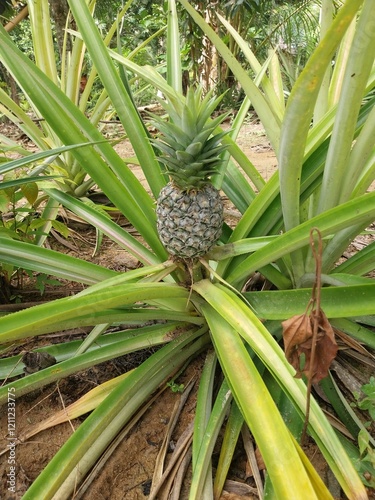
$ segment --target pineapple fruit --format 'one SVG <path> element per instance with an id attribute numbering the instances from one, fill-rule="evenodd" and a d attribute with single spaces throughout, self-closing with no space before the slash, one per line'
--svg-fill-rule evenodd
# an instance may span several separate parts
<path id="1" fill-rule="evenodd" d="M 158 158 L 164 165 L 171 181 L 160 191 L 156 209 L 158 234 L 163 244 L 171 255 L 181 259 L 194 259 L 207 253 L 220 238 L 223 221 L 223 205 L 219 191 L 210 183 L 210 178 L 221 161 L 219 155 L 226 147 L 220 142 L 227 132 L 213 134 L 215 130 L 228 114 L 221 115 L 210 121 L 210 117 L 223 96 L 213 99 L 210 92 L 202 99 L 202 90 L 199 86 L 195 91 L 192 87 L 188 90 L 185 102 L 178 101 L 160 102 L 169 115 L 169 121 L 166 122 L 159 117 L 154 116 L 154 124 L 160 133 L 158 139 L 152 142 L 163 154 Z"/>

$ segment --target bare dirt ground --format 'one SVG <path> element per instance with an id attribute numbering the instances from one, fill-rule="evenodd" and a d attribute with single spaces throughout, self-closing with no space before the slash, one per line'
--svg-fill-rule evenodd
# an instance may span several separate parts
<path id="1" fill-rule="evenodd" d="M 169 422 L 174 405 L 181 395 L 167 388 L 113 450 L 103 468 L 92 478 L 84 491 L 76 493 L 75 499 L 94 500 L 139 500 L 148 498 L 157 456 Z M 92 388 L 136 366 L 147 356 L 147 352 L 131 357 L 123 357 L 76 374 L 40 391 L 18 399 L 16 412 L 17 434 L 23 432 L 70 404 Z M 84 416 L 41 432 L 16 447 L 17 473 L 17 494 L 11 495 L 7 489 L 8 454 L 0 455 L 0 499 L 5 500 L 20 499 L 34 480 L 78 426 Z M 92 256 L 95 242 L 95 231 L 80 222 L 72 220 L 68 223 L 73 233 L 67 245 L 53 239 L 48 239 L 51 247 L 117 270 L 125 271 L 137 267 L 137 261 L 105 238 L 98 255 Z M 265 179 L 269 178 L 276 169 L 276 160 L 261 127 L 255 122 L 244 125 L 238 142 Z M 241 442 L 236 451 L 236 457 L 228 476 L 234 483 L 228 484 L 222 498 L 235 500 L 258 498 L 254 492 L 255 484 Z M 47 286 L 46 296 L 41 297 L 32 281 L 25 279 L 24 286 L 13 289 L 13 293 L 19 296 L 23 302 L 35 302 L 75 293 L 80 288 L 67 282 L 61 287 Z M 169 444 L 167 462 L 179 438 L 193 421 L 196 401 L 197 384 L 195 384 L 181 413 Z M 305 448 L 314 465 L 326 483 L 332 482 L 332 477 L 324 461 L 315 446 L 311 444 Z M 41 345 L 57 343 L 67 338 L 67 332 L 60 334 L 45 335 L 26 345 L 15 347 L 13 354 L 23 350 L 30 350 Z M 203 354 L 193 362 L 175 382 L 185 385 L 200 374 L 204 358 Z M 6 431 L 7 427 L 5 410 L 0 408 L 0 451 L 7 447 Z M 127 143 L 123 142 L 115 147 L 122 156 L 131 156 L 132 152 Z M 88 330 L 68 332 L 69 338 L 84 338 Z M 344 498 L 336 484 L 330 487 L 337 499 Z M 188 499 L 187 480 L 184 484 L 180 500 Z M 142 174 L 139 168 L 134 168 L 134 172 L 141 178 Z M 218 453 L 214 453 L 213 468 L 218 458 Z M 239 484 L 243 486 L 242 490 L 232 489 Z"/>

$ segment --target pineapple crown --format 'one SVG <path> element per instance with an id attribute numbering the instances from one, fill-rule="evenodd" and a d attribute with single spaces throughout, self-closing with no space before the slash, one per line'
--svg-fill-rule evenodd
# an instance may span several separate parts
<path id="1" fill-rule="evenodd" d="M 158 159 L 164 164 L 167 173 L 177 186 L 184 190 L 198 188 L 209 182 L 209 178 L 216 170 L 221 161 L 220 154 L 228 147 L 221 144 L 221 140 L 229 132 L 222 132 L 214 134 L 215 129 L 219 126 L 228 115 L 228 113 L 223 114 L 212 120 L 210 118 L 213 112 L 223 98 L 224 94 L 216 98 L 212 96 L 212 92 L 207 93 L 202 99 L 202 88 L 198 87 L 195 91 L 191 86 L 187 93 L 185 101 L 178 99 L 166 101 L 159 101 L 169 116 L 169 121 L 165 122 L 160 116 L 153 115 L 153 124 L 159 131 L 159 137 L 151 142 L 163 153 Z"/>

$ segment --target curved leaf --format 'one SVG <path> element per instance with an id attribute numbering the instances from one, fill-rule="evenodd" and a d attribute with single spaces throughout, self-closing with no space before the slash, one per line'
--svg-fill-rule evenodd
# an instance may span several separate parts
<path id="1" fill-rule="evenodd" d="M 287 361 L 283 352 L 280 347 L 260 320 L 242 299 L 226 288 L 221 285 L 214 285 L 205 279 L 194 285 L 194 290 L 200 294 L 215 310 L 211 316 L 211 309 L 203 305 L 203 309 L 210 326 L 222 332 L 215 337 L 215 344 L 219 357 L 223 357 L 226 361 L 223 367 L 236 400 L 244 415 L 249 410 L 247 423 L 252 431 L 250 419 L 254 420 L 253 424 L 261 426 L 261 422 L 257 422 L 258 416 L 252 414 L 262 403 L 263 391 L 259 390 L 263 383 L 258 374 L 253 376 L 254 368 L 253 363 L 244 346 L 239 340 L 235 332 L 244 339 L 266 367 L 293 403 L 302 416 L 305 412 L 306 392 L 306 386 L 302 381 L 294 378 L 294 370 Z M 315 440 L 348 497 L 366 499 L 366 494 L 363 484 L 330 425 L 316 401 L 312 399 L 310 403 L 309 431 Z M 260 401 L 251 409 L 247 409 L 252 403 L 244 403 L 250 395 L 253 399 L 253 389 Z M 268 439 L 268 433 L 262 434 L 260 426 L 259 431 L 261 440 Z M 224 333 L 226 323 L 230 325 L 230 331 Z M 269 450 L 271 455 L 270 460 L 276 459 L 276 455 Z M 272 423 L 270 423 L 269 435 L 273 435 Z M 270 411 L 268 403 L 264 403 L 266 411 Z M 265 420 L 271 417 L 264 414 Z M 211 324 L 214 317 L 215 325 Z M 267 450 L 268 444 L 263 443 Z M 242 380 L 247 380 L 246 385 Z M 235 370 L 229 368 L 235 366 Z"/>
<path id="2" fill-rule="evenodd" d="M 126 283 L 122 285 L 88 294 L 83 294 L 56 300 L 0 318 L 0 342 L 9 342 L 17 339 L 29 337 L 31 332 L 36 335 L 67 328 L 72 325 L 77 326 L 81 324 L 93 325 L 106 322 L 103 318 L 103 313 L 107 313 L 107 317 L 112 314 L 114 318 L 122 313 L 125 321 L 127 314 L 136 315 L 141 319 L 143 311 L 145 319 L 147 315 L 147 309 L 142 309 L 141 304 L 133 308 L 125 307 L 140 302 L 156 300 L 161 297 L 174 299 L 179 298 L 186 304 L 188 299 L 188 292 L 177 285 L 168 285 L 164 283 Z M 181 315 L 174 311 L 164 311 L 165 317 L 174 316 L 177 320 L 181 319 Z M 160 317 L 157 310 L 149 310 L 149 314 Z M 185 318 L 191 317 L 194 324 L 194 315 L 186 313 Z"/>
<path id="3" fill-rule="evenodd" d="M 74 281 L 86 284 L 93 284 L 119 274 L 116 272 L 95 264 L 52 250 L 39 247 L 30 243 L 0 237 L 0 262 L 30 270 L 53 275 L 57 277 Z"/>
<path id="4" fill-rule="evenodd" d="M 331 498 L 327 490 L 324 496 L 318 497 L 302 463 L 290 434 L 285 425 L 279 413 L 237 331 L 226 322 L 221 314 L 207 304 L 203 304 L 202 308 L 210 327 L 216 351 L 234 397 L 259 447 L 275 490 L 276 498 L 287 498 L 291 491 L 298 498 Z M 237 367 L 234 371 L 233 366 Z"/>
<path id="5" fill-rule="evenodd" d="M 347 318 L 368 315 L 375 315 L 375 283 L 371 284 L 346 286 L 324 287 L 321 290 L 321 306 L 328 318 Z M 295 289 L 291 290 L 255 292 L 244 293 L 244 295 L 256 312 L 258 316 L 264 319 L 283 320 L 304 313 L 312 295 L 312 289 Z"/>
<path id="6" fill-rule="evenodd" d="M 70 479 L 71 494 L 75 490 L 77 477 L 82 478 L 86 471 L 88 466 L 92 466 L 113 439 L 129 420 L 136 410 L 142 406 L 161 383 L 162 383 L 183 365 L 190 357 L 198 352 L 205 346 L 208 338 L 200 332 L 201 336 L 188 333 L 175 339 L 166 346 L 155 353 L 139 367 L 130 373 L 107 397 L 79 427 L 43 470 L 24 495 L 24 500 L 32 500 L 36 498 L 51 498 L 61 485 Z M 80 461 L 83 457 L 87 458 L 81 465 Z"/>
<path id="7" fill-rule="evenodd" d="M 244 280 L 252 273 L 266 265 L 304 246 L 309 244 L 310 231 L 312 227 L 317 227 L 323 236 L 327 236 L 335 233 L 350 226 L 359 224 L 364 228 L 373 221 L 375 217 L 375 192 L 371 192 L 325 212 L 307 221 L 279 236 L 279 238 L 269 243 L 267 246 L 248 257 L 232 270 L 226 278 L 229 283 L 238 283 Z"/>

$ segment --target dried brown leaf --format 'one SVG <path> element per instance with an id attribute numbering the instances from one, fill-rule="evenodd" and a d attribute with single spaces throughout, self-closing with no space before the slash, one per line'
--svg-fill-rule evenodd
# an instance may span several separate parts
<path id="1" fill-rule="evenodd" d="M 283 322 L 283 333 L 285 353 L 286 357 L 289 362 L 296 370 L 296 378 L 300 378 L 304 375 L 309 378 L 311 374 L 311 382 L 314 384 L 326 377 L 331 363 L 336 356 L 338 347 L 335 338 L 334 332 L 326 316 L 322 310 L 314 310 L 309 314 L 297 315 Z M 311 355 L 313 338 L 314 326 L 315 320 L 317 323 L 317 333 L 314 360 Z M 304 356 L 303 366 L 301 366 L 301 356 Z"/>

